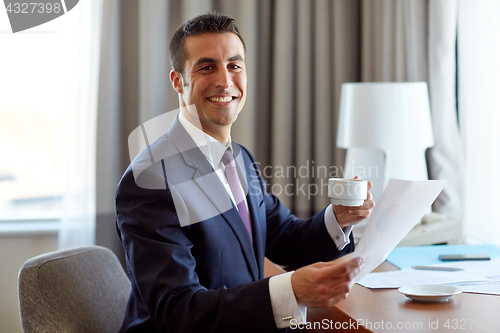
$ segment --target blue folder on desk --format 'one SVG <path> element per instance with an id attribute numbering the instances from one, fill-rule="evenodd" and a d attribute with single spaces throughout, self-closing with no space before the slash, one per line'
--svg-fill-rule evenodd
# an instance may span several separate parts
<path id="1" fill-rule="evenodd" d="M 457 245 L 443 245 L 421 246 L 397 247 L 390 253 L 386 260 L 395 266 L 401 269 L 408 268 L 418 265 L 431 265 L 444 263 L 437 257 L 442 254 L 487 254 L 492 258 L 500 258 L 500 249 L 497 245 L 489 244 L 471 245 L 459 244 Z"/>

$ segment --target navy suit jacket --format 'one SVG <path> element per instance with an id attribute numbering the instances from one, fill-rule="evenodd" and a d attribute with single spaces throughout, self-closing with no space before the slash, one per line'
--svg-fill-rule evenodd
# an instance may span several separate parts
<path id="1" fill-rule="evenodd" d="M 121 332 L 276 332 L 267 279 L 263 278 L 264 256 L 279 264 L 297 267 L 320 261 L 333 260 L 353 250 L 353 242 L 340 252 L 326 230 L 323 219 L 324 210 L 307 220 L 300 220 L 289 212 L 275 196 L 266 192 L 265 184 L 251 155 L 244 147 L 233 143 L 233 148 L 241 175 L 248 187 L 247 199 L 252 222 L 253 244 L 238 213 L 221 182 L 217 178 L 210 164 L 176 118 L 168 132 L 139 154 L 122 177 L 116 192 L 116 213 L 117 229 L 125 251 L 127 266 L 132 288 Z"/>

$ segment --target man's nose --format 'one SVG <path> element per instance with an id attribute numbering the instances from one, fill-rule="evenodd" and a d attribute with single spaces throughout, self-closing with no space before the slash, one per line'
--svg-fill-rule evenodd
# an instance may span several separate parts
<path id="1" fill-rule="evenodd" d="M 221 68 L 217 73 L 216 82 L 215 80 L 215 85 L 217 88 L 228 89 L 233 85 L 232 77 L 231 74 L 227 68 Z"/>

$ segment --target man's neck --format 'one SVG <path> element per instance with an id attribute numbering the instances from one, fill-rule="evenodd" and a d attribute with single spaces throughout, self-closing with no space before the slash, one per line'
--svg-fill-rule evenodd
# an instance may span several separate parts
<path id="1" fill-rule="evenodd" d="M 202 126 L 200 122 L 195 122 L 192 118 L 189 112 L 182 112 L 182 110 L 180 114 L 190 123 L 194 126 L 201 130 L 208 135 L 212 137 L 221 143 L 221 144 L 226 145 L 230 140 L 230 133 L 231 127 L 226 127 L 214 125 L 214 128 L 210 127 L 206 127 Z"/>
<path id="2" fill-rule="evenodd" d="M 180 119 L 182 125 L 186 128 L 187 127 L 189 123 L 190 128 L 193 128 L 190 131 L 191 135 L 194 135 L 194 132 L 198 131 L 198 133 L 203 133 L 206 135 L 211 137 L 215 142 L 215 140 L 217 141 L 224 146 L 227 146 L 228 144 L 231 140 L 230 134 L 228 132 L 227 135 L 219 136 L 215 135 L 218 133 L 213 133 L 204 129 L 200 127 L 203 127 L 199 124 L 196 124 L 188 117 L 183 113 L 181 112 L 179 115 L 179 121 Z"/>
<path id="3" fill-rule="evenodd" d="M 209 135 L 214 138 L 222 144 L 225 145 L 229 142 L 230 135 L 230 131 L 229 129 L 226 131 L 211 131 L 210 129 L 204 128 L 203 127 L 203 132 Z M 228 133 L 223 133 L 226 132 Z"/>

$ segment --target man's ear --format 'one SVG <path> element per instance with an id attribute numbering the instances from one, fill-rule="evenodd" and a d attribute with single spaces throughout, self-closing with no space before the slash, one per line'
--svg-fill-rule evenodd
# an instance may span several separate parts
<path id="1" fill-rule="evenodd" d="M 174 89 L 175 90 L 180 94 L 184 93 L 183 92 L 183 81 L 182 74 L 176 71 L 172 70 L 171 69 L 170 76 L 170 80 Z"/>

